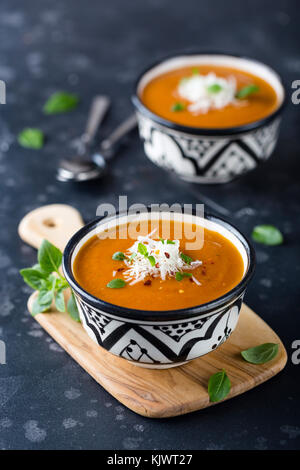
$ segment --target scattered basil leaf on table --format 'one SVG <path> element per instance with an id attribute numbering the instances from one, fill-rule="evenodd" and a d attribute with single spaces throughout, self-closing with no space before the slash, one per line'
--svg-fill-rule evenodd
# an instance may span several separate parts
<path id="1" fill-rule="evenodd" d="M 43 147 L 44 143 L 44 136 L 43 132 L 39 129 L 35 128 L 24 128 L 18 135 L 18 140 L 19 144 L 23 147 L 34 149 L 39 149 Z"/>
<path id="2" fill-rule="evenodd" d="M 171 108 L 171 111 L 176 112 L 183 111 L 185 109 L 185 105 L 183 103 L 177 102 L 178 103 L 174 103 Z"/>
<path id="3" fill-rule="evenodd" d="M 173 245 L 176 243 L 174 241 L 167 239 L 167 244 L 171 244 Z"/>
<path id="4" fill-rule="evenodd" d="M 214 84 L 213 84 L 207 87 L 208 92 L 211 93 L 219 93 L 222 89 L 223 88 L 220 84 L 216 83 Z"/>
<path id="5" fill-rule="evenodd" d="M 124 261 L 122 260 L 126 259 L 126 257 L 124 253 L 122 252 L 115 252 L 112 257 L 113 260 Z"/>
<path id="6" fill-rule="evenodd" d="M 115 279 L 114 279 L 107 284 L 107 287 L 116 289 L 117 288 L 122 288 L 126 286 L 126 282 L 123 279 L 117 278 Z"/>
<path id="7" fill-rule="evenodd" d="M 251 235 L 253 240 L 259 243 L 260 243 L 271 246 L 279 245 L 283 243 L 284 239 L 282 233 L 275 226 L 269 225 L 260 225 L 253 228 L 252 235 Z"/>
<path id="8" fill-rule="evenodd" d="M 66 288 L 69 288 L 69 284 L 59 271 L 62 260 L 62 254 L 59 249 L 46 240 L 43 240 L 42 244 L 38 251 L 38 259 L 39 263 L 34 265 L 32 268 L 27 268 L 20 270 L 23 280 L 32 288 L 38 292 L 38 295 L 33 304 L 32 311 L 32 315 L 34 316 L 39 313 L 43 313 L 50 309 L 53 300 L 58 311 L 63 312 L 66 310 L 63 292 Z M 73 292 L 67 305 L 67 311 L 74 320 L 80 321 L 77 307 Z"/>
<path id="9" fill-rule="evenodd" d="M 255 364 L 262 364 L 270 361 L 275 358 L 278 353 L 278 344 L 274 343 L 265 343 L 258 346 L 250 348 L 241 352 L 242 357 L 248 362 Z"/>
<path id="10" fill-rule="evenodd" d="M 55 114 L 68 112 L 76 108 L 79 102 L 78 95 L 65 92 L 56 92 L 50 96 L 44 105 L 43 110 L 45 114 Z"/>
<path id="11" fill-rule="evenodd" d="M 254 93 L 255 93 L 259 91 L 259 87 L 258 86 L 254 84 L 250 84 L 240 89 L 236 94 L 236 98 L 241 99 L 245 98 L 249 96 Z"/>
<path id="12" fill-rule="evenodd" d="M 229 393 L 231 388 L 231 384 L 225 370 L 223 368 L 223 370 L 214 374 L 209 378 L 208 387 L 208 391 L 209 397 L 211 402 L 217 402 L 224 399 L 228 394 Z"/>

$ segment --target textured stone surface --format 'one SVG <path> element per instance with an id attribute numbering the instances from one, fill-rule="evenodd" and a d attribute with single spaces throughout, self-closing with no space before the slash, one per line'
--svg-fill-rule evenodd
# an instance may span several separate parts
<path id="1" fill-rule="evenodd" d="M 48 0 L 38 3 L 33 0 L 2 0 L 0 8 L 0 78 L 7 83 L 7 104 L 0 107 L 0 264 L 1 282 L 0 337 L 7 345 L 7 365 L 0 365 L 0 447 L 35 449 L 57 448 L 142 449 L 183 449 L 300 448 L 299 422 L 299 366 L 293 365 L 290 359 L 284 372 L 260 387 L 219 406 L 170 420 L 151 420 L 140 417 L 121 406 L 101 388 L 29 318 L 25 308 L 29 290 L 24 285 L 16 269 L 34 264 L 36 253 L 17 238 L 16 229 L 19 219 L 29 210 L 47 203 L 69 203 L 79 209 L 87 222 L 95 216 L 97 206 L 102 202 L 116 203 L 118 194 L 127 194 L 130 202 L 171 202 L 194 203 L 201 201 L 201 193 L 229 211 L 231 221 L 247 235 L 256 223 L 274 223 L 285 233 L 285 246 L 271 248 L 259 246 L 257 274 L 248 290 L 246 302 L 266 320 L 280 335 L 290 355 L 292 342 L 300 336 L 298 279 L 300 272 L 299 245 L 300 213 L 299 160 L 299 107 L 289 104 L 285 114 L 280 141 L 275 153 L 268 163 L 240 180 L 220 187 L 193 187 L 180 183 L 147 161 L 136 136 L 130 141 L 130 145 L 121 151 L 104 180 L 87 185 L 65 185 L 56 182 L 54 176 L 58 158 L 71 152 L 70 142 L 82 131 L 92 95 L 106 92 L 112 97 L 113 106 L 104 127 L 105 133 L 131 111 L 130 96 L 135 77 L 149 62 L 179 49 L 227 50 L 255 57 L 273 65 L 285 77 L 290 97 L 292 80 L 300 79 L 299 28 L 298 2 L 231 1 L 230 16 L 227 3 L 222 1 L 138 0 L 127 2 L 123 0 L 92 0 L 88 2 Z M 60 116 L 43 116 L 41 108 L 48 95 L 59 88 L 80 93 L 81 105 L 75 112 Z M 46 146 L 40 151 L 22 149 L 15 141 L 15 136 L 24 126 L 40 126 L 47 135 Z"/>

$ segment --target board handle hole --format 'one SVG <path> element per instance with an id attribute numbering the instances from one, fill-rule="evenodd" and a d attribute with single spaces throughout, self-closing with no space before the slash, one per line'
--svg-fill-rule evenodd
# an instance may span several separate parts
<path id="1" fill-rule="evenodd" d="M 47 218 L 49 219 L 45 219 L 43 222 L 43 224 L 49 228 L 55 228 L 57 224 L 56 223 L 52 218 Z"/>

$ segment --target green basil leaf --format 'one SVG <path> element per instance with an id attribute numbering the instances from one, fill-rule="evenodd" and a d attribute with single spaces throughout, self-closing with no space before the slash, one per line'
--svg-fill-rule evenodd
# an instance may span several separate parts
<path id="1" fill-rule="evenodd" d="M 266 245 L 273 246 L 282 244 L 284 239 L 282 234 L 275 226 L 269 225 L 260 225 L 253 228 L 252 235 L 251 235 L 253 240 L 259 243 L 265 244 Z"/>
<path id="2" fill-rule="evenodd" d="M 80 318 L 76 302 L 74 294 L 73 295 L 73 291 L 67 303 L 67 310 L 72 319 L 78 322 L 80 322 Z"/>
<path id="3" fill-rule="evenodd" d="M 36 264 L 32 266 L 32 270 L 33 269 L 40 272 L 43 276 L 45 280 L 48 277 L 49 273 L 44 271 L 39 264 Z"/>
<path id="4" fill-rule="evenodd" d="M 228 394 L 229 393 L 231 388 L 231 384 L 225 370 L 223 368 L 223 370 L 214 374 L 209 378 L 208 387 L 208 391 L 209 397 L 211 402 L 217 402 L 224 399 Z"/>
<path id="5" fill-rule="evenodd" d="M 192 277 L 192 273 L 182 272 L 176 272 L 175 277 L 175 278 L 177 281 L 181 281 L 184 277 Z"/>
<path id="6" fill-rule="evenodd" d="M 163 238 L 159 237 L 159 238 L 162 243 L 163 245 L 165 241 Z"/>
<path id="7" fill-rule="evenodd" d="M 20 270 L 20 274 L 21 274 L 24 280 L 29 286 L 35 290 L 39 290 L 42 286 L 42 281 L 45 277 L 41 272 L 32 268 L 26 268 Z"/>
<path id="8" fill-rule="evenodd" d="M 155 256 L 148 256 L 147 258 L 149 261 L 151 265 L 151 266 L 155 266 L 156 262 L 155 258 L 153 257 Z"/>
<path id="9" fill-rule="evenodd" d="M 275 358 L 278 353 L 278 344 L 274 343 L 265 343 L 258 346 L 250 348 L 241 352 L 242 357 L 248 362 L 255 364 L 262 364 L 270 361 Z"/>
<path id="10" fill-rule="evenodd" d="M 180 254 L 180 255 L 183 261 L 188 264 L 190 265 L 193 260 L 192 258 L 187 255 L 183 253 Z"/>
<path id="11" fill-rule="evenodd" d="M 115 289 L 122 288 L 126 286 L 126 282 L 123 279 L 117 278 L 115 279 L 114 279 L 107 284 L 107 287 Z"/>
<path id="12" fill-rule="evenodd" d="M 145 256 L 149 255 L 148 254 L 147 249 L 145 245 L 141 243 L 138 244 L 138 249 L 139 253 Z"/>
<path id="13" fill-rule="evenodd" d="M 34 316 L 39 313 L 42 313 L 46 311 L 50 308 L 52 301 L 47 305 L 48 304 L 43 304 L 42 306 L 39 302 L 38 298 L 36 298 L 33 304 L 31 313 L 33 317 Z"/>
<path id="14" fill-rule="evenodd" d="M 183 103 L 177 102 L 173 104 L 171 108 L 171 111 L 176 112 L 183 111 L 185 109 L 185 105 Z"/>
<path id="15" fill-rule="evenodd" d="M 175 245 L 175 242 L 171 240 L 167 239 L 167 244 L 170 244 Z"/>
<path id="16" fill-rule="evenodd" d="M 112 257 L 113 260 L 124 261 L 122 260 L 126 259 L 126 257 L 124 253 L 122 252 L 115 252 Z"/>
<path id="17" fill-rule="evenodd" d="M 62 261 L 62 255 L 61 251 L 47 240 L 43 240 L 42 244 L 38 251 L 38 260 L 41 267 L 44 271 L 50 273 L 54 271 L 58 271 Z"/>
<path id="18" fill-rule="evenodd" d="M 192 74 L 195 75 L 199 74 L 199 69 L 197 68 L 193 68 L 192 70 Z"/>
<path id="19" fill-rule="evenodd" d="M 65 302 L 64 298 L 63 289 L 61 289 L 56 292 L 55 301 L 55 305 L 58 311 L 63 312 L 65 312 Z"/>
<path id="20" fill-rule="evenodd" d="M 216 83 L 214 84 L 213 84 L 207 87 L 207 91 L 210 93 L 219 93 L 223 88 L 220 84 Z"/>
<path id="21" fill-rule="evenodd" d="M 57 276 L 55 286 L 55 290 L 62 290 L 67 289 L 65 288 L 69 287 L 69 285 L 67 281 L 63 278 L 58 278 Z"/>
<path id="22" fill-rule="evenodd" d="M 35 128 L 24 128 L 18 135 L 18 140 L 19 144 L 23 147 L 34 149 L 39 149 L 43 147 L 44 141 L 44 136 L 43 132 L 39 129 Z"/>
<path id="23" fill-rule="evenodd" d="M 54 297 L 54 290 L 42 289 L 39 292 L 38 297 L 38 301 L 40 305 L 45 305 L 50 306 Z"/>
<path id="24" fill-rule="evenodd" d="M 51 114 L 64 113 L 72 110 L 77 107 L 78 103 L 79 103 L 79 99 L 77 95 L 64 92 L 57 92 L 52 94 L 46 102 L 43 108 L 44 114 Z"/>
<path id="25" fill-rule="evenodd" d="M 242 99 L 247 97 L 250 95 L 259 91 L 259 86 L 258 86 L 254 84 L 250 84 L 242 88 L 236 93 L 236 97 L 239 99 Z"/>

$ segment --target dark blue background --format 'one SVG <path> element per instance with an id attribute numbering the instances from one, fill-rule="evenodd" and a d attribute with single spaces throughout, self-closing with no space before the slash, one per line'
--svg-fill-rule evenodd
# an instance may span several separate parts
<path id="1" fill-rule="evenodd" d="M 299 322 L 299 240 L 300 236 L 299 139 L 300 108 L 291 104 L 291 81 L 300 78 L 300 28 L 299 1 L 263 1 L 143 0 L 91 0 L 87 1 L 63 0 L 0 0 L 0 78 L 7 83 L 7 104 L 0 107 L 0 217 L 0 257 L 1 279 L 0 336 L 7 344 L 7 365 L 0 365 L 0 448 L 53 449 L 87 449 L 299 449 L 300 438 L 299 377 L 300 366 L 291 363 L 292 341 L 300 339 Z M 201 201 L 201 192 L 228 209 L 230 219 L 248 236 L 256 223 L 273 223 L 284 232 L 285 245 L 272 248 L 257 246 L 258 263 L 256 275 L 247 293 L 246 302 L 271 325 L 284 341 L 289 357 L 286 369 L 272 380 L 245 394 L 218 406 L 178 418 L 157 420 L 143 418 L 124 408 L 109 395 L 43 332 L 26 311 L 26 301 L 30 292 L 18 274 L 18 269 L 35 263 L 36 252 L 21 242 L 17 235 L 18 221 L 31 209 L 47 203 L 68 203 L 79 209 L 87 222 L 95 216 L 97 205 L 103 202 L 117 203 L 118 194 L 127 194 L 130 202 L 171 202 L 194 203 Z M 289 105 L 285 113 L 280 141 L 271 160 L 252 173 L 229 185 L 209 187 L 189 186 L 178 182 L 148 161 L 136 136 L 114 162 L 106 179 L 90 185 L 75 186 L 56 183 L 54 176 L 58 159 L 70 152 L 70 141 L 82 131 L 91 99 L 95 93 L 109 93 L 114 103 L 104 128 L 105 133 L 131 111 L 130 96 L 135 76 L 145 65 L 163 55 L 189 47 L 211 50 L 233 51 L 254 57 L 270 64 L 281 73 L 287 83 Z M 45 117 L 40 110 L 47 97 L 58 88 L 76 92 L 81 96 L 81 105 L 72 114 Z M 47 143 L 41 151 L 26 150 L 18 146 L 14 137 L 24 126 L 41 127 L 47 135 Z"/>

